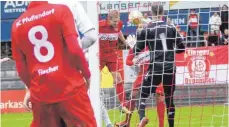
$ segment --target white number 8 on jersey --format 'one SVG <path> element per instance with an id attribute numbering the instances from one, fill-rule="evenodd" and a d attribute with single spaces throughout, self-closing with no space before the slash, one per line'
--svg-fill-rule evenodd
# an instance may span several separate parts
<path id="1" fill-rule="evenodd" d="M 48 33 L 45 27 L 40 25 L 33 27 L 29 30 L 28 35 L 29 40 L 34 46 L 34 54 L 36 58 L 39 62 L 44 62 L 42 63 L 50 61 L 54 56 L 54 48 L 52 44 L 52 43 L 47 40 L 48 38 Z M 42 55 L 40 51 L 41 47 L 42 47 L 46 48 L 48 53 L 46 55 Z M 42 36 L 42 38 L 41 39 L 37 39 L 35 35 L 38 32 L 40 32 Z"/>

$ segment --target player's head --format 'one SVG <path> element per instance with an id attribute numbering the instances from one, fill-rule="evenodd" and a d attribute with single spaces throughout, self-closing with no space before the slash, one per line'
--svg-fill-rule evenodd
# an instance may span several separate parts
<path id="1" fill-rule="evenodd" d="M 155 18 L 161 20 L 162 17 L 164 12 L 163 9 L 163 5 L 159 5 L 155 4 L 157 5 L 152 5 L 151 7 L 152 15 L 152 16 L 155 20 Z"/>
<path id="2" fill-rule="evenodd" d="M 115 28 L 117 27 L 120 20 L 120 15 L 119 11 L 115 10 L 113 10 L 108 13 L 108 18 L 107 18 L 110 25 Z"/>
<path id="3" fill-rule="evenodd" d="M 227 5 L 223 5 L 222 10 L 228 10 L 228 6 Z"/>
<path id="4" fill-rule="evenodd" d="M 191 14 L 195 14 L 195 9 L 191 9 L 190 12 Z"/>

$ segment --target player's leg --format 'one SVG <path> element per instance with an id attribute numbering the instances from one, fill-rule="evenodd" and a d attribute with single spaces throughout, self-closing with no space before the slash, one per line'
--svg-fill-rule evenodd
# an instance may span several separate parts
<path id="1" fill-rule="evenodd" d="M 100 95 L 102 103 L 101 104 L 102 115 L 102 119 L 104 122 L 106 126 L 107 127 L 112 127 L 113 126 L 111 122 L 107 111 L 104 105 L 104 95 L 102 91 L 101 91 Z"/>
<path id="2" fill-rule="evenodd" d="M 152 76 L 151 73 L 148 73 L 144 79 L 141 89 L 140 96 L 139 110 L 138 111 L 140 119 L 140 123 L 139 123 L 138 127 L 144 127 L 148 122 L 149 121 L 148 118 L 145 117 L 146 100 L 151 93 L 155 93 L 156 87 L 153 85 L 157 82 L 155 81 L 160 81 L 155 79 L 159 78 L 156 76 Z"/>
<path id="3" fill-rule="evenodd" d="M 165 95 L 165 100 L 166 104 L 167 114 L 168 119 L 169 127 L 174 127 L 174 123 L 175 111 L 174 99 L 173 97 L 175 89 L 175 74 L 164 74 L 163 79 L 163 83 Z"/>
<path id="4" fill-rule="evenodd" d="M 137 77 L 137 78 L 133 84 L 132 90 L 131 93 L 131 99 L 128 104 L 128 107 L 131 112 L 133 112 L 135 108 L 136 101 L 138 92 L 139 92 L 139 88 L 140 89 L 144 78 L 143 71 L 140 71 Z"/>
<path id="5" fill-rule="evenodd" d="M 127 107 L 131 113 L 134 113 L 133 112 L 135 108 L 136 101 L 137 95 L 139 91 L 139 89 L 142 83 L 143 78 L 142 73 L 143 72 L 139 72 L 138 76 L 137 77 L 137 78 L 133 84 L 133 85 L 131 93 L 131 98 L 129 102 L 127 103 Z M 130 123 L 132 114 L 131 114 L 126 114 L 126 118 L 125 121 L 119 122 L 121 123 L 117 123 L 114 125 L 119 126 L 123 126 L 125 125 L 126 127 L 130 126 Z"/>
<path id="6" fill-rule="evenodd" d="M 112 124 L 108 115 L 108 113 L 103 103 L 101 107 L 102 111 L 102 119 L 104 122 L 106 126 L 107 127 L 112 127 Z"/>
<path id="7" fill-rule="evenodd" d="M 88 95 L 86 85 L 81 88 L 80 87 L 78 94 L 73 97 L 58 104 L 58 111 L 61 117 L 65 122 L 68 127 L 77 127 L 81 126 L 90 127 L 96 127 L 96 121 L 94 116 L 94 112 Z"/>
<path id="8" fill-rule="evenodd" d="M 104 96 L 102 90 L 100 94 L 102 95 L 100 95 L 101 97 L 102 102 L 101 106 L 102 114 L 102 119 L 104 122 L 106 126 L 107 127 L 112 127 L 112 124 L 109 117 L 106 109 L 103 102 L 104 102 Z M 100 60 L 100 71 L 103 69 L 107 62 L 104 60 Z M 101 76 L 100 76 L 101 78 L 103 77 Z"/>
<path id="9" fill-rule="evenodd" d="M 159 121 L 159 127 L 164 127 L 164 120 L 165 106 L 164 101 L 165 99 L 164 94 L 164 90 L 162 84 L 160 84 L 158 88 L 157 86 L 156 92 L 155 96 L 156 95 L 157 112 L 158 117 Z"/>
<path id="10" fill-rule="evenodd" d="M 121 75 L 121 63 L 117 62 L 111 62 L 107 63 L 107 66 L 112 75 L 113 79 L 116 89 L 116 94 L 117 94 L 122 107 L 122 111 L 129 114 L 131 113 L 126 107 L 126 102 L 125 104 L 126 98 L 126 96 L 124 88 L 124 82 Z"/>
<path id="11" fill-rule="evenodd" d="M 32 103 L 32 109 L 33 115 L 33 119 L 31 124 L 30 127 L 62 127 L 60 121 L 61 121 L 58 112 L 56 112 L 56 104 L 44 104 L 36 103 Z"/>

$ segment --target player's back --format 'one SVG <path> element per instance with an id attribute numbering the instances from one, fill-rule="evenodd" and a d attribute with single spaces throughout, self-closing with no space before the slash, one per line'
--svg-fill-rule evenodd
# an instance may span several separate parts
<path id="1" fill-rule="evenodd" d="M 28 69 L 30 77 L 30 90 L 32 94 L 32 99 L 39 101 L 47 102 L 47 103 L 60 101 L 72 96 L 76 92 L 76 88 L 84 85 L 84 81 L 82 81 L 83 78 L 78 70 L 76 70 L 76 65 L 71 64 L 70 54 L 69 54 L 64 40 L 63 33 L 63 28 L 61 20 L 66 20 L 62 18 L 67 7 L 63 5 L 46 4 L 43 3 L 40 5 L 30 3 L 28 10 L 24 13 L 17 19 L 13 25 L 12 33 L 17 39 L 17 44 L 25 56 Z"/>
<path id="2" fill-rule="evenodd" d="M 156 72 L 160 72 L 163 70 L 169 70 L 173 68 L 174 67 L 175 53 L 177 52 L 175 47 L 178 45 L 179 47 L 183 47 L 182 51 L 183 49 L 184 51 L 184 46 L 179 46 L 184 44 L 180 43 L 182 42 L 180 35 L 177 33 L 175 27 L 171 25 L 164 25 L 164 22 L 162 21 L 156 21 L 158 22 L 153 22 L 149 24 L 145 30 L 141 33 L 139 40 L 144 42 L 145 41 L 149 48 L 150 52 L 151 59 L 150 62 L 154 64 L 153 65 L 151 65 L 151 69 Z M 152 66 L 153 66 L 155 67 L 152 68 Z"/>

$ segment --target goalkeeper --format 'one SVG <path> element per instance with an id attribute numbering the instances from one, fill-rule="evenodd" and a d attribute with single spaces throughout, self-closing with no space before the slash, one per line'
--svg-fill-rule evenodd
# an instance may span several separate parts
<path id="1" fill-rule="evenodd" d="M 139 89 L 141 86 L 144 76 L 146 73 L 147 72 L 150 60 L 150 54 L 147 46 L 138 56 L 134 57 L 133 50 L 134 45 L 136 44 L 136 40 L 135 36 L 131 36 L 131 34 L 127 39 L 127 43 L 128 43 L 131 49 L 130 49 L 126 60 L 126 64 L 129 66 L 134 66 L 138 65 L 140 66 L 140 70 L 136 79 L 133 84 L 132 90 L 131 93 L 131 100 L 129 101 L 127 106 L 131 112 L 133 112 L 135 108 L 135 105 L 137 96 Z M 157 110 L 159 118 L 159 127 L 163 127 L 164 121 L 164 112 L 165 106 L 164 101 L 160 101 L 164 97 L 163 94 L 163 88 L 161 85 L 159 88 L 158 86 L 156 91 L 157 97 Z M 131 118 L 132 114 L 126 114 L 126 118 L 125 121 L 118 123 L 114 124 L 117 126 L 124 126 L 129 127 L 130 125 Z M 148 122 L 148 119 L 146 118 L 143 119 L 145 120 L 143 121 Z"/>
<path id="2" fill-rule="evenodd" d="M 152 17 L 154 22 L 150 23 L 147 27 L 149 28 L 143 30 L 140 35 L 136 44 L 133 49 L 133 55 L 138 54 L 147 46 L 150 52 L 150 62 L 148 70 L 143 82 L 141 90 L 141 97 L 139 110 L 140 120 L 141 120 L 140 124 L 144 123 L 145 113 L 145 101 L 148 96 L 152 93 L 156 93 L 156 88 L 161 84 L 163 85 L 166 105 L 167 109 L 167 115 L 168 119 L 169 127 L 174 127 L 175 106 L 173 101 L 173 96 L 175 88 L 175 53 L 181 53 L 185 51 L 185 46 L 183 45 L 181 37 L 173 26 L 163 25 L 165 23 L 162 21 L 163 11 L 163 5 L 152 5 Z"/>

